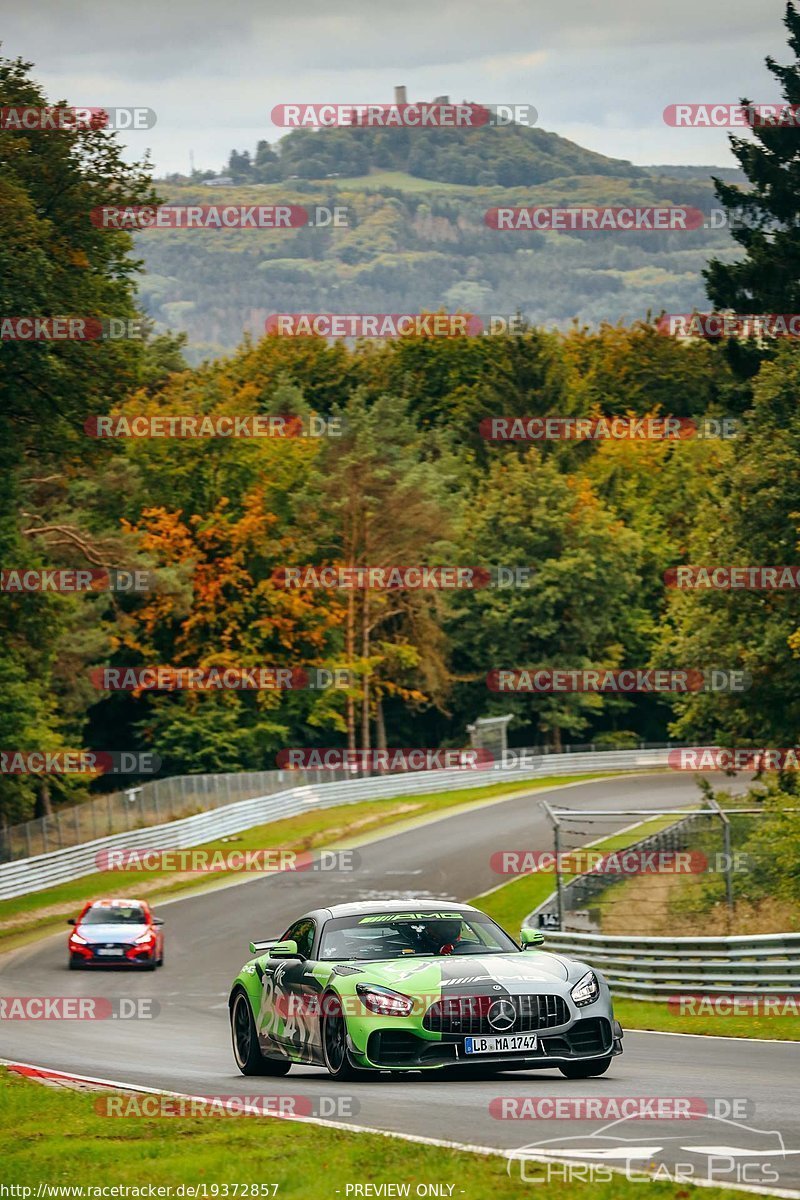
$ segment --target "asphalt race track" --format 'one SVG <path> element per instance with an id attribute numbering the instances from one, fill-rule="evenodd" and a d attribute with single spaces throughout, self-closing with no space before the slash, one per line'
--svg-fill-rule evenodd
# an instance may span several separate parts
<path id="1" fill-rule="evenodd" d="M 414 896 L 467 899 L 502 882 L 489 866 L 492 851 L 509 848 L 551 849 L 551 832 L 535 792 L 381 838 L 359 847 L 360 867 L 356 872 L 280 874 L 162 904 L 157 911 L 165 918 L 166 965 L 157 972 L 67 972 L 66 931 L 5 956 L 0 967 L 0 995 L 152 997 L 161 1005 L 157 1019 L 120 1021 L 1 1021 L 0 1056 L 68 1072 L 195 1095 L 306 1096 L 315 1114 L 349 1124 L 493 1148 L 516 1148 L 543 1142 L 570 1148 L 575 1161 L 606 1161 L 622 1167 L 633 1143 L 645 1163 L 658 1150 L 658 1160 L 705 1178 L 711 1154 L 726 1155 L 714 1174 L 715 1183 L 748 1183 L 755 1190 L 800 1189 L 800 1044 L 627 1033 L 624 1055 L 614 1060 L 608 1074 L 595 1080 L 569 1081 L 556 1071 L 513 1073 L 485 1079 L 455 1080 L 435 1073 L 369 1077 L 364 1083 L 335 1085 L 322 1070 L 297 1066 L 281 1079 L 245 1079 L 233 1066 L 226 1001 L 231 981 L 248 955 L 248 940 L 277 935 L 304 910 L 335 901 Z M 500 1120 L 490 1113 L 490 1101 L 498 1097 L 552 1097 L 687 1097 L 748 1099 L 750 1118 L 735 1125 L 708 1118 L 689 1121 L 629 1120 L 600 1137 L 598 1120 Z M 582 809 L 613 807 L 681 807 L 698 799 L 693 777 L 651 775 L 600 780 L 547 793 L 550 802 Z M 775 1153 L 776 1131 L 782 1135 L 786 1156 Z M 590 833 L 595 838 L 613 827 L 607 825 Z"/>

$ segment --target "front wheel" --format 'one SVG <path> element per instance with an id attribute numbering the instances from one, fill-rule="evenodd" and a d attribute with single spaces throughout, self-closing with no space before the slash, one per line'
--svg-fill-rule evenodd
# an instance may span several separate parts
<path id="1" fill-rule="evenodd" d="M 605 1058 L 567 1064 L 559 1068 L 562 1074 L 568 1079 L 581 1079 L 599 1076 L 605 1073 L 608 1069 L 612 1060 L 610 1055 Z"/>
<path id="2" fill-rule="evenodd" d="M 354 1078 L 357 1073 L 350 1060 L 347 1048 L 347 1034 L 346 1021 L 339 998 L 330 992 L 324 1000 L 324 1019 L 322 1031 L 323 1053 L 326 1067 L 331 1077 L 338 1080 L 349 1080 Z"/>
<path id="3" fill-rule="evenodd" d="M 288 1060 L 267 1058 L 261 1053 L 256 1030 L 249 1002 L 245 993 L 240 991 L 236 994 L 231 1012 L 231 1021 L 233 1052 L 236 1064 L 243 1075 L 262 1075 L 281 1076 L 287 1074 L 292 1064 Z"/>

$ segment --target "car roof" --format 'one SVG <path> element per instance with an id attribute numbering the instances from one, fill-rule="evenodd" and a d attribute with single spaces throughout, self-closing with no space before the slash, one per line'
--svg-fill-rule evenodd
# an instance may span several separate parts
<path id="1" fill-rule="evenodd" d="M 136 907 L 141 908 L 147 908 L 146 901 L 135 899 L 111 898 L 100 899 L 87 902 L 86 908 Z"/>
<path id="2" fill-rule="evenodd" d="M 333 918 L 359 914 L 363 915 L 385 913 L 422 913 L 461 912 L 468 913 L 478 911 L 472 905 L 451 902 L 447 900 L 438 900 L 410 898 L 403 900 L 383 900 L 351 902 L 332 905 L 327 910 L 319 910 L 321 915 Z"/>

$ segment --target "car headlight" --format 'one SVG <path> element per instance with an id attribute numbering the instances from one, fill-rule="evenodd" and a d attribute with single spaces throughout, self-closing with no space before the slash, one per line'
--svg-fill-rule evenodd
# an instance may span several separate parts
<path id="1" fill-rule="evenodd" d="M 86 939 L 76 932 L 73 932 L 70 936 L 69 940 L 71 944 L 72 943 L 84 945 L 88 944 Z"/>
<path id="2" fill-rule="evenodd" d="M 356 987 L 356 992 L 367 1008 L 376 1013 L 388 1016 L 408 1016 L 413 1008 L 413 999 L 399 992 L 377 985 L 358 983 Z"/>
<path id="3" fill-rule="evenodd" d="M 598 979 L 594 972 L 590 970 L 585 974 L 571 990 L 570 994 L 575 1004 L 579 1007 L 584 1006 L 593 1002 L 598 998 L 600 992 Z"/>
<path id="4" fill-rule="evenodd" d="M 140 944 L 148 941 L 154 938 L 154 933 L 152 930 L 148 930 L 134 939 L 134 944 Z"/>

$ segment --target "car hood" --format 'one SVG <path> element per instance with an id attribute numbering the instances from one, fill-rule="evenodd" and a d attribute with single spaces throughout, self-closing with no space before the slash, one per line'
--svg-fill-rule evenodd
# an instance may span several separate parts
<path id="1" fill-rule="evenodd" d="M 569 972 L 565 961 L 549 953 L 528 951 L 514 954 L 464 955 L 443 956 L 432 959 L 399 958 L 385 961 L 342 964 L 334 973 L 352 977 L 354 982 L 372 982 L 411 994 L 439 989 L 447 993 L 492 991 L 497 984 L 510 993 L 538 992 L 543 984 L 563 984 L 569 979 Z"/>
<path id="2" fill-rule="evenodd" d="M 146 932 L 149 928 L 146 923 L 136 924 L 110 924 L 98 924 L 80 925 L 76 927 L 76 932 L 89 943 L 106 942 L 131 942 Z"/>

